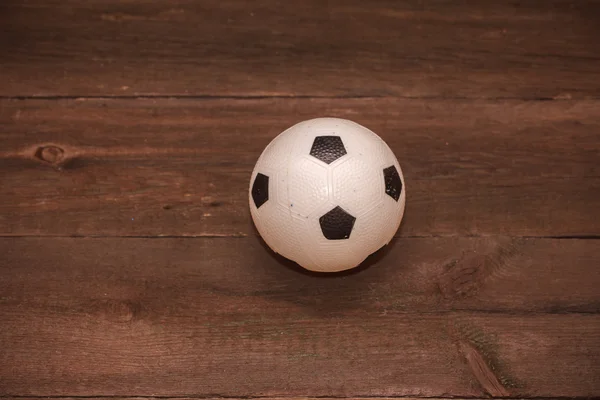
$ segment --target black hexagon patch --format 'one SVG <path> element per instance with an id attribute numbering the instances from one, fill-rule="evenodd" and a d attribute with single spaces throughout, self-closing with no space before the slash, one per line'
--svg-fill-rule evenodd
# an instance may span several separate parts
<path id="1" fill-rule="evenodd" d="M 263 174 L 258 173 L 254 181 L 252 188 L 251 194 L 255 204 L 258 209 L 268 200 L 269 194 L 269 177 Z"/>
<path id="2" fill-rule="evenodd" d="M 346 150 L 340 137 L 338 136 L 317 136 L 314 141 L 310 151 L 310 155 L 328 164 L 347 154 Z"/>
<path id="3" fill-rule="evenodd" d="M 351 215 L 338 206 L 320 217 L 319 221 L 324 237 L 330 240 L 340 240 L 349 238 L 353 228 L 356 218 Z"/>
<path id="4" fill-rule="evenodd" d="M 396 202 L 398 201 L 402 192 L 403 185 L 400 177 L 396 167 L 392 165 L 393 166 L 388 167 L 383 170 L 384 175 L 385 187 L 386 194 L 393 198 Z"/>

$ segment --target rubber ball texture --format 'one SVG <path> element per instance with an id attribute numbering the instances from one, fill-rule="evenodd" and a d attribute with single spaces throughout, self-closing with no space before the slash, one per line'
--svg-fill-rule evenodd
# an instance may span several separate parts
<path id="1" fill-rule="evenodd" d="M 333 118 L 318 118 L 298 123 L 277 136 L 265 149 L 257 162 L 250 181 L 249 202 L 252 218 L 261 236 L 272 250 L 312 271 L 337 272 L 358 266 L 371 254 L 387 244 L 392 239 L 400 224 L 404 213 L 406 196 L 404 180 L 400 166 L 392 151 L 382 139 L 370 130 L 349 120 Z"/>

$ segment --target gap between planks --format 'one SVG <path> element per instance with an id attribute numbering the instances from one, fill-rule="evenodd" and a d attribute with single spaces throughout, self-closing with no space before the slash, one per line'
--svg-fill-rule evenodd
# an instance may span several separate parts
<path id="1" fill-rule="evenodd" d="M 206 233 L 191 235 L 89 235 L 91 234 L 82 235 L 24 234 L 16 235 L 4 234 L 0 234 L 0 238 L 52 238 L 87 239 L 104 239 L 109 238 L 132 239 L 240 239 L 249 237 L 250 235 L 244 233 L 232 234 Z M 513 236 L 499 235 L 463 235 L 459 234 L 455 235 L 416 235 L 400 236 L 396 234 L 394 238 L 413 239 L 442 238 L 490 238 L 499 237 L 517 239 L 537 239 L 560 240 L 600 240 L 600 235 L 568 235 L 562 236 L 558 235 L 539 236 L 517 235 Z"/>
<path id="2" fill-rule="evenodd" d="M 49 101 L 72 100 L 154 100 L 267 100 L 276 99 L 305 100 L 351 100 L 355 99 L 374 100 L 409 100 L 464 101 L 466 100 L 487 102 L 504 101 L 542 102 L 551 101 L 574 101 L 570 97 L 559 95 L 553 97 L 499 96 L 419 96 L 397 95 L 384 95 L 380 96 L 372 95 L 296 95 L 292 94 L 286 95 L 218 95 L 204 94 L 192 95 L 167 94 L 163 95 L 112 95 L 108 96 L 80 95 L 50 95 L 0 96 L 0 100 L 45 100 Z M 575 100 L 590 101 L 600 100 L 600 96 L 588 96 L 584 98 Z"/>
<path id="3" fill-rule="evenodd" d="M 129 395 L 71 396 L 55 396 L 57 395 L 46 396 L 0 395 L 0 399 L 15 399 L 26 400 L 49 399 L 61 399 L 65 400 L 76 399 L 88 399 L 92 400 L 111 399 L 117 400 L 122 399 L 136 399 L 140 400 L 149 399 L 180 400 L 220 400 L 224 399 L 237 400 L 249 400 L 253 399 L 270 400 L 326 400 L 330 399 L 363 400 L 375 399 L 380 400 L 394 399 L 413 400 L 421 399 L 436 400 L 440 399 L 465 400 L 489 400 L 489 397 L 471 396 L 462 396 L 458 397 L 452 396 L 445 397 L 441 396 L 421 396 L 417 395 L 403 396 L 379 396 L 375 395 L 367 396 L 264 396 L 233 396 L 215 394 L 207 396 L 198 395 L 176 396 Z M 529 396 L 525 397 L 521 396 L 505 396 L 493 398 L 508 399 L 549 400 L 579 400 L 590 399 L 586 396 L 574 396 L 576 397 L 562 396 L 551 397 L 543 396 Z"/>

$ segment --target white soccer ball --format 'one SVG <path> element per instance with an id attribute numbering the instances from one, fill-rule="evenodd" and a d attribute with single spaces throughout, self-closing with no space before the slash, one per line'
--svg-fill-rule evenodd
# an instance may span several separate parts
<path id="1" fill-rule="evenodd" d="M 333 272 L 354 268 L 392 239 L 400 224 L 405 209 L 405 195 L 404 180 L 400 166 L 392 151 L 382 139 L 370 130 L 349 120 L 333 118 L 317 118 L 296 124 L 279 135 L 267 146 L 258 160 L 251 177 L 249 199 L 251 214 L 259 233 L 272 250 L 312 271 Z"/>

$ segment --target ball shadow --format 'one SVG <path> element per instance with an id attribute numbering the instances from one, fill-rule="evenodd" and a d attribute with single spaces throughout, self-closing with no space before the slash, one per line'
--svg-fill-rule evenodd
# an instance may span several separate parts
<path id="1" fill-rule="evenodd" d="M 389 268 L 377 268 L 391 263 L 383 261 L 393 249 L 398 238 L 394 237 L 390 242 L 369 256 L 358 266 L 348 270 L 337 272 L 318 272 L 307 270 L 296 263 L 274 252 L 266 243 L 252 224 L 253 233 L 265 253 L 264 257 L 272 261 L 267 269 L 265 278 L 270 282 L 284 282 L 285 291 L 275 290 L 265 294 L 273 299 L 288 302 L 300 307 L 316 317 L 336 315 L 340 313 L 372 306 L 373 296 L 373 286 L 386 281 L 389 274 Z"/>

